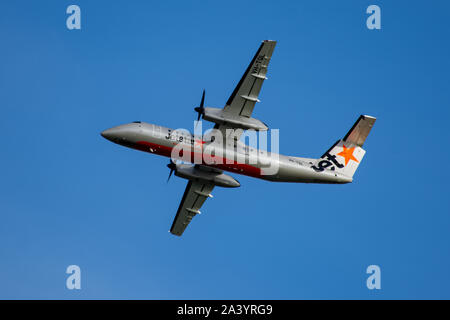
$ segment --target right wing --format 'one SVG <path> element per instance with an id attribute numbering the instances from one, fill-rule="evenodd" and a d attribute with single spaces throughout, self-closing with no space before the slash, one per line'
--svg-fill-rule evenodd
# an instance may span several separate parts
<path id="1" fill-rule="evenodd" d="M 214 187 L 212 183 L 204 181 L 195 181 L 189 180 L 187 185 L 176 215 L 171 228 L 170 231 L 173 235 L 181 236 L 188 225 L 192 219 L 195 215 L 200 213 L 199 209 L 200 209 L 203 204 L 208 197 L 212 197 L 210 194 Z"/>

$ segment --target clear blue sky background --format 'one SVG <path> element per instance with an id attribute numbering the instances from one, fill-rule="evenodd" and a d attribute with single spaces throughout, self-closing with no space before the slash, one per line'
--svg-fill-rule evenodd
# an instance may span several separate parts
<path id="1" fill-rule="evenodd" d="M 0 168 L 0 298 L 27 298 L 224 299 L 395 298 L 449 298 L 450 275 L 449 136 L 448 128 L 450 89 L 448 1 L 133 1 L 54 1 L 3 1 L 0 5 L 0 126 L 2 134 Z M 368 151 L 351 185 L 276 184 L 240 176 L 241 189 L 214 189 L 215 198 L 206 202 L 201 216 L 196 217 L 181 239 L 168 233 L 187 181 L 175 177 L 167 184 L 167 159 L 113 145 L 98 134 L 106 128 L 138 119 L 174 128 L 191 127 L 203 88 L 207 88 L 206 104 L 222 108 L 263 38 L 279 40 L 254 115 L 280 131 L 280 153 L 318 158 L 336 139 L 342 137 L 361 113 L 379 118 L 364 147 Z M 75 2 L 82 9 L 82 31 L 69 31 L 66 27 L 66 7 Z M 382 8 L 382 30 L 372 32 L 366 28 L 366 7 L 376 3 Z M 82 291 L 65 289 L 66 266 L 78 264 L 82 271 Z M 381 291 L 366 289 L 366 268 L 373 263 L 382 267 Z"/>

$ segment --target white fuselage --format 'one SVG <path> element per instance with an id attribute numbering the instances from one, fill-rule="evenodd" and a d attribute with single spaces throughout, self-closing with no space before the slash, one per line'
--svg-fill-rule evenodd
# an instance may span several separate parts
<path id="1" fill-rule="evenodd" d="M 312 168 L 317 159 L 302 158 L 282 155 L 253 148 L 241 142 L 206 142 L 200 137 L 196 137 L 187 131 L 175 130 L 164 127 L 142 122 L 135 122 L 118 126 L 104 131 L 101 135 L 114 142 L 131 148 L 172 158 L 174 160 L 179 160 L 262 179 L 271 181 L 288 182 L 319 183 L 348 183 L 353 180 L 332 170 L 325 170 L 318 172 Z"/>

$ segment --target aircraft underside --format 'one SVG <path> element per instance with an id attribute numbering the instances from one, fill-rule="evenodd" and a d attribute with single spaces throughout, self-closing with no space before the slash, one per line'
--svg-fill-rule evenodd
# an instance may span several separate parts
<path id="1" fill-rule="evenodd" d="M 181 236 L 193 217 L 198 214 L 205 200 L 212 197 L 211 193 L 215 186 L 231 188 L 239 187 L 240 183 L 224 171 L 261 179 L 280 182 L 329 183 L 340 184 L 352 182 L 355 173 L 365 154 L 365 150 L 362 147 L 376 119 L 370 116 L 361 116 L 346 135 L 340 139 L 319 158 L 315 159 L 285 156 L 254 149 L 239 142 L 240 138 L 244 131 L 253 130 L 258 132 L 270 130 L 268 126 L 258 119 L 252 117 L 254 107 L 259 101 L 258 96 L 263 83 L 267 79 L 266 75 L 268 66 L 277 41 L 264 40 L 223 108 L 204 107 L 205 91 L 203 91 L 200 105 L 194 109 L 198 114 L 198 118 L 214 123 L 213 133 L 220 137 L 216 140 L 185 134 L 166 128 L 138 121 L 109 129 L 102 132 L 102 136 L 115 143 L 138 150 L 171 158 L 167 166 L 170 170 L 169 177 L 173 174 L 189 181 L 188 182 L 170 231 L 174 235 Z M 218 145 L 218 141 L 224 142 Z"/>

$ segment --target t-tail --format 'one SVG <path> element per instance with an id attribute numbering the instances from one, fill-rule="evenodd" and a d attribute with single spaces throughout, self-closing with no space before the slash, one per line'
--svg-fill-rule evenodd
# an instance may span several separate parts
<path id="1" fill-rule="evenodd" d="M 317 160 L 313 167 L 313 169 L 317 171 L 332 170 L 347 177 L 352 178 L 363 158 L 366 151 L 362 147 L 377 118 L 365 115 L 361 115 L 350 130 L 343 139 L 338 140 L 328 151 L 323 154 L 321 158 Z"/>

